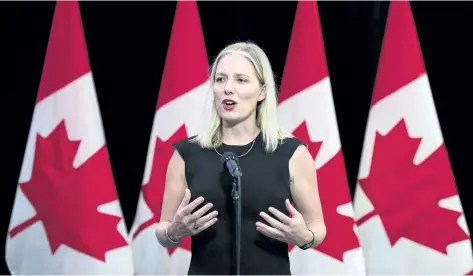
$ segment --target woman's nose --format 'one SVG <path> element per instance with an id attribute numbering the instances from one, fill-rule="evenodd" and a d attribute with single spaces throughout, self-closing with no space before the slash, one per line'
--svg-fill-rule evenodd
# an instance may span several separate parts
<path id="1" fill-rule="evenodd" d="M 228 81 L 225 86 L 224 89 L 225 94 L 228 95 L 233 94 L 234 92 L 234 87 L 231 81 Z"/>

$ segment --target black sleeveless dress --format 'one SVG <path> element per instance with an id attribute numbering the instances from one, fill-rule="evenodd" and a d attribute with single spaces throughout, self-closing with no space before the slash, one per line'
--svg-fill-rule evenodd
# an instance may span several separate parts
<path id="1" fill-rule="evenodd" d="M 245 156 L 239 158 L 243 175 L 241 179 L 241 223 L 241 255 L 240 274 L 267 275 L 291 275 L 288 253 L 288 245 L 265 236 L 256 231 L 256 221 L 267 222 L 258 215 L 262 210 L 271 215 L 267 208 L 271 206 L 288 215 L 285 205 L 286 198 L 292 200 L 290 190 L 289 160 L 296 149 L 302 142 L 296 138 L 287 138 L 274 153 L 265 153 L 261 132 L 256 139 L 252 148 L 253 142 L 243 146 L 237 146 L 223 145 L 216 150 L 221 154 L 229 150 L 239 156 L 247 152 Z M 185 161 L 185 177 L 192 196 L 191 201 L 200 196 L 204 196 L 204 202 L 196 210 L 210 201 L 214 206 L 210 212 L 214 210 L 218 211 L 218 220 L 214 225 L 191 238 L 192 246 L 192 256 L 188 275 L 230 275 L 234 273 L 233 257 L 234 253 L 234 212 L 231 194 L 232 184 L 232 179 L 220 160 L 220 155 L 213 149 L 202 149 L 197 143 L 191 142 L 189 138 L 175 143 L 174 147 Z"/>

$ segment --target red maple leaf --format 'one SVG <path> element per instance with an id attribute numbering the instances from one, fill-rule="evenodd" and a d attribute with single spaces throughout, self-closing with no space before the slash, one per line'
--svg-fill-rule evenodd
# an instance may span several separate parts
<path id="1" fill-rule="evenodd" d="M 169 161 L 174 151 L 172 144 L 188 137 L 184 124 L 166 141 L 156 138 L 156 142 L 150 179 L 148 183 L 143 186 L 143 196 L 146 203 L 153 213 L 153 217 L 141 224 L 138 228 L 133 237 L 134 238 L 138 236 L 143 230 L 160 221 L 161 210 L 164 192 L 166 174 Z M 191 249 L 191 242 L 190 237 L 185 237 L 179 246 L 180 247 L 190 251 Z M 172 255 L 176 248 L 168 248 L 169 255 Z"/>
<path id="2" fill-rule="evenodd" d="M 20 188 L 33 206 L 36 211 L 36 215 L 13 228 L 9 233 L 12 238 L 38 221 L 42 221 L 53 255 L 60 245 L 66 245 L 78 251 L 105 262 L 105 253 L 110 250 L 127 245 L 127 242 L 117 230 L 117 226 L 122 218 L 98 212 L 98 206 L 117 200 L 117 196 L 106 147 L 104 146 L 79 167 L 74 169 L 73 164 L 80 141 L 70 141 L 67 136 L 67 130 L 63 120 L 53 131 L 50 135 L 45 138 L 37 135 L 36 149 L 32 174 L 30 181 L 20 183 Z"/>
<path id="3" fill-rule="evenodd" d="M 409 136 L 405 122 L 401 120 L 386 136 L 376 133 L 375 143 L 370 174 L 367 178 L 358 180 L 361 186 L 373 205 L 374 210 L 356 222 L 360 225 L 375 215 L 379 215 L 392 245 L 403 237 L 431 248 L 446 255 L 446 246 L 452 243 L 468 239 L 467 235 L 460 227 L 457 222 L 462 213 L 439 207 L 439 201 L 457 194 L 455 180 L 451 170 L 447 151 L 443 144 L 424 161 L 418 165 L 414 165 L 414 157 L 422 138 L 413 138 Z"/>
<path id="4" fill-rule="evenodd" d="M 351 203 L 351 197 L 348 188 L 347 178 L 346 180 L 344 161 L 340 150 L 336 155 L 317 171 L 318 185 L 321 203 L 324 215 L 324 220 L 327 230 L 327 234 L 323 242 L 314 249 L 330 256 L 343 262 L 343 253 L 351 249 L 358 248 L 359 244 L 358 239 L 353 230 L 354 224 L 353 218 L 342 215 L 337 212 L 338 207 L 347 203 Z M 309 137 L 307 127 L 305 121 L 292 133 L 297 137 L 308 144 L 308 149 L 315 161 L 323 142 L 312 142 Z M 293 245 L 289 246 L 292 250 Z"/>

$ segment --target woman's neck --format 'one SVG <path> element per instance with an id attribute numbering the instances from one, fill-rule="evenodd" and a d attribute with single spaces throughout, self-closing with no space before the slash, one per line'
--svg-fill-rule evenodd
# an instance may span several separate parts
<path id="1" fill-rule="evenodd" d="M 251 142 L 256 138 L 260 131 L 259 127 L 254 123 L 250 124 L 247 122 L 242 122 L 235 125 L 230 126 L 224 123 L 222 125 L 222 140 L 224 144 L 231 145 L 245 145 Z"/>

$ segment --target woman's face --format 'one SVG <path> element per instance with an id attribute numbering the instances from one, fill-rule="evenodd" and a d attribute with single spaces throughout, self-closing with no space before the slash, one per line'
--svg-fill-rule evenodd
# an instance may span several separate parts
<path id="1" fill-rule="evenodd" d="M 251 117 L 255 120 L 257 103 L 265 98 L 260 83 L 257 78 L 255 71 L 250 61 L 240 54 L 229 54 L 222 57 L 217 65 L 213 90 L 215 102 L 215 106 L 220 117 L 228 123 L 233 124 L 244 121 Z"/>

